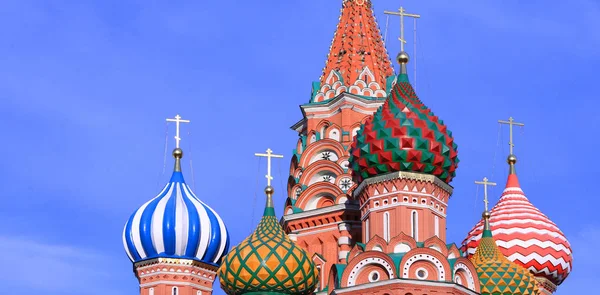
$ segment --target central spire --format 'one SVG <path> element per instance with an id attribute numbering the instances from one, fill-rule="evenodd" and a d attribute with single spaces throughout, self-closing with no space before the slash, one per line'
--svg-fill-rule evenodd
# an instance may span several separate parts
<path id="1" fill-rule="evenodd" d="M 387 52 L 372 9 L 371 0 L 344 0 L 338 25 L 334 36 L 323 72 L 319 82 L 315 82 L 312 102 L 319 102 L 331 99 L 343 92 L 372 97 L 386 97 L 386 90 L 392 85 L 387 85 L 387 78 L 394 74 L 390 58 Z"/>

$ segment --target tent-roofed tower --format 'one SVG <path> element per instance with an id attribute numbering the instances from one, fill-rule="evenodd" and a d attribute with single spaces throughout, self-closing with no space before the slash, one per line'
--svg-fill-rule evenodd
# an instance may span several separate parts
<path id="1" fill-rule="evenodd" d="M 360 241 L 361 235 L 358 204 L 351 197 L 354 184 L 348 167 L 349 149 L 353 139 L 360 126 L 385 100 L 387 93 L 395 81 L 394 72 L 376 21 L 370 0 L 343 0 L 341 13 L 322 75 L 318 81 L 313 83 L 311 96 L 309 102 L 300 106 L 303 118 L 291 128 L 300 134 L 291 163 L 288 185 L 288 197 L 285 207 L 283 222 L 285 231 L 303 247 L 311 253 L 316 253 L 313 258 L 318 267 L 323 270 L 322 278 L 327 276 L 330 266 L 345 258 L 354 240 Z M 320 232 L 310 228 L 319 225 Z"/>
<path id="2" fill-rule="evenodd" d="M 338 25 L 334 35 L 326 63 L 319 81 L 314 83 L 312 102 L 322 102 L 333 98 L 343 92 L 359 95 L 378 97 L 382 98 L 386 96 L 386 89 L 392 85 L 386 79 L 393 74 L 393 70 L 390 58 L 387 52 L 372 10 L 371 0 L 344 0 Z"/>

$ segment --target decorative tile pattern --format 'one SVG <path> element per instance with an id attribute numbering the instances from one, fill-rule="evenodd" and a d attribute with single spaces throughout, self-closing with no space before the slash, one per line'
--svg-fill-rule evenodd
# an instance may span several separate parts
<path id="1" fill-rule="evenodd" d="M 356 136 L 351 149 L 350 164 L 355 182 L 360 182 L 364 179 L 374 176 L 397 171 L 407 171 L 424 173 L 434 175 L 448 184 L 455 175 L 455 171 L 459 161 L 457 155 L 457 146 L 452 138 L 452 134 L 438 117 L 433 114 L 418 98 L 409 82 L 406 74 L 400 74 L 397 82 L 384 105 L 378 109 L 374 116 L 363 125 Z"/>
<path id="2" fill-rule="evenodd" d="M 539 294 L 539 290 L 537 286 L 537 282 L 533 276 L 529 271 L 510 261 L 501 253 L 497 247 L 489 229 L 482 239 L 475 254 L 471 259 L 475 266 L 480 282 L 480 294 L 501 295 L 534 295 Z"/>
<path id="3" fill-rule="evenodd" d="M 500 250 L 508 259 L 526 268 L 538 277 L 545 278 L 557 285 L 561 284 L 570 273 L 573 259 L 571 246 L 565 236 L 555 224 L 529 201 L 521 189 L 516 174 L 510 174 L 504 191 L 499 201 L 491 210 L 490 226 Z M 483 228 L 483 219 L 469 232 L 463 243 L 462 249 L 469 257 L 474 254 L 481 239 Z"/>
<path id="4" fill-rule="evenodd" d="M 372 4 L 370 0 L 344 0 L 338 25 L 334 35 L 323 73 L 313 93 L 312 102 L 321 102 L 333 98 L 343 92 L 372 97 L 386 97 L 386 79 L 393 74 L 393 68 L 372 9 Z"/>
<path id="5" fill-rule="evenodd" d="M 221 287 L 230 295 L 254 292 L 268 292 L 286 294 L 312 294 L 317 283 L 317 269 L 304 250 L 295 245 L 283 231 L 274 214 L 270 213 L 264 216 L 253 234 L 237 246 L 233 248 L 224 259 L 219 271 Z M 267 208 L 266 212 L 271 212 L 273 208 Z"/>

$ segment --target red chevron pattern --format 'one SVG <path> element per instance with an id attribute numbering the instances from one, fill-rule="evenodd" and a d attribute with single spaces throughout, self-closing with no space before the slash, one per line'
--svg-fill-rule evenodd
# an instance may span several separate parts
<path id="1" fill-rule="evenodd" d="M 434 175 L 449 184 L 455 175 L 458 163 L 457 148 L 451 133 L 440 119 L 436 116 L 421 102 L 409 82 L 406 74 L 400 74 L 387 100 L 373 116 L 371 120 L 367 120 L 358 132 L 352 145 L 349 160 L 353 173 L 354 180 L 358 183 L 367 178 L 395 171 L 406 171 L 424 173 Z"/>
<path id="2" fill-rule="evenodd" d="M 504 191 L 499 201 L 491 210 L 490 224 L 496 243 L 503 254 L 510 260 L 528 269 L 536 276 L 545 278 L 557 285 L 561 284 L 568 275 L 572 269 L 572 249 L 565 236 L 556 225 L 538 209 L 531 204 L 521 189 L 516 174 L 510 174 Z M 467 237 L 463 242 L 461 250 L 465 253 L 467 257 L 471 257 L 475 252 L 483 231 L 483 219 L 470 231 Z"/>

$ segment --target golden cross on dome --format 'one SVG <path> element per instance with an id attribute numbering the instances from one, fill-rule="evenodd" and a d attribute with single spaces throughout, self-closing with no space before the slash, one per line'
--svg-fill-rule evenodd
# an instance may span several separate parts
<path id="1" fill-rule="evenodd" d="M 166 121 L 169 122 L 175 122 L 176 124 L 176 134 L 174 138 L 175 138 L 176 142 L 176 148 L 178 148 L 181 146 L 179 145 L 181 139 L 179 135 L 180 135 L 180 123 L 190 123 L 190 121 L 188 120 L 182 120 L 179 114 L 177 114 L 174 119 L 167 118 Z"/>
<path id="2" fill-rule="evenodd" d="M 488 185 L 495 186 L 496 186 L 496 183 L 490 182 L 488 180 L 485 176 L 483 179 L 483 181 L 475 181 L 475 184 L 479 184 L 484 185 L 484 198 L 485 210 L 487 213 L 488 209 L 488 202 L 489 204 L 487 190 Z"/>
<path id="3" fill-rule="evenodd" d="M 407 17 L 420 18 L 420 15 L 416 14 L 412 14 L 406 13 L 406 10 L 402 7 L 400 7 L 398 11 L 399 12 L 388 11 L 384 11 L 384 14 L 399 16 L 400 18 L 400 37 L 399 39 L 401 43 L 401 51 L 404 52 L 404 44 L 407 42 L 404 38 L 404 19 L 405 15 Z"/>
<path id="4" fill-rule="evenodd" d="M 505 124 L 509 125 L 509 141 L 510 151 L 510 155 L 513 155 L 513 149 L 514 145 L 513 138 L 513 126 L 524 126 L 524 124 L 522 123 L 515 122 L 513 118 L 511 117 L 510 116 L 508 121 L 501 120 L 497 121 L 501 124 Z"/>
<path id="5" fill-rule="evenodd" d="M 271 149 L 270 148 L 266 150 L 266 154 L 259 153 L 255 153 L 255 156 L 264 157 L 268 158 L 267 159 L 267 174 L 266 176 L 269 188 L 271 185 L 271 181 L 273 178 L 271 175 L 271 158 L 281 158 L 285 157 L 283 155 L 279 155 L 273 154 Z"/>

